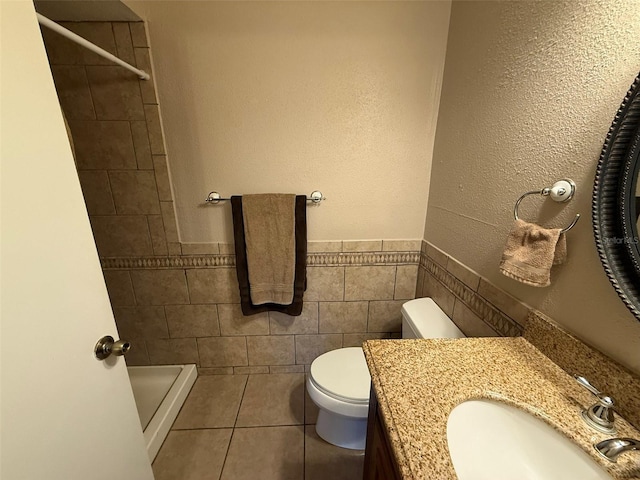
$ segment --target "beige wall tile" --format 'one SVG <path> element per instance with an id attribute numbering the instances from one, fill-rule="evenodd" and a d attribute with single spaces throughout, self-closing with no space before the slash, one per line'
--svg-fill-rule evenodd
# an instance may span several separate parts
<path id="1" fill-rule="evenodd" d="M 138 171 L 110 171 L 109 174 L 110 183 L 117 212 L 121 215 L 134 214 L 160 214 L 160 207 L 154 172 L 137 170 Z"/>
<path id="2" fill-rule="evenodd" d="M 184 270 L 132 270 L 131 276 L 137 301 L 141 305 L 172 305 L 189 304 L 189 297 Z"/>
<path id="3" fill-rule="evenodd" d="M 145 30 L 145 26 L 143 22 L 129 22 L 130 29 L 132 38 L 132 42 L 134 47 L 148 47 L 148 44 Z"/>
<path id="4" fill-rule="evenodd" d="M 260 374 L 269 374 L 269 366 L 241 366 L 239 367 L 233 367 L 234 374 L 238 375 L 241 374 L 245 375 Z"/>
<path id="5" fill-rule="evenodd" d="M 168 243 L 175 243 L 179 242 L 177 226 L 173 202 L 160 202 L 161 211 L 165 230 L 166 239 Z"/>
<path id="6" fill-rule="evenodd" d="M 362 347 L 362 344 L 367 340 L 385 339 L 390 337 L 389 333 L 378 332 L 376 333 L 359 333 L 343 334 L 343 347 Z"/>
<path id="7" fill-rule="evenodd" d="M 153 255 L 168 255 L 168 251 L 163 221 L 161 215 L 150 215 L 147 216 L 153 251 Z"/>
<path id="8" fill-rule="evenodd" d="M 111 61 L 98 55 L 87 49 L 53 31 L 46 28 L 41 28 L 47 49 L 47 54 L 52 65 L 62 64 L 91 65 L 112 65 Z M 111 24 L 110 22 L 58 22 L 59 24 L 100 47 L 116 56 L 117 52 Z"/>
<path id="9" fill-rule="evenodd" d="M 97 118 L 101 120 L 144 120 L 145 116 L 138 78 L 127 70 L 119 66 L 87 66 L 86 70 Z"/>
<path id="10" fill-rule="evenodd" d="M 467 267 L 453 258 L 449 258 L 447 266 L 447 270 L 452 274 L 459 280 L 475 291 L 477 291 L 479 286 L 480 278 L 478 274 L 471 270 Z"/>
<path id="11" fill-rule="evenodd" d="M 140 80 L 140 86 L 143 102 L 145 104 L 158 104 L 157 100 L 152 70 L 151 65 L 150 52 L 148 48 L 135 48 L 134 52 L 136 61 L 137 67 L 143 70 L 152 77 L 148 80 Z"/>
<path id="12" fill-rule="evenodd" d="M 342 242 L 343 244 L 343 252 L 363 252 L 382 251 L 382 240 L 372 240 L 352 241 L 348 241 L 346 240 Z"/>
<path id="13" fill-rule="evenodd" d="M 394 295 L 396 266 L 362 266 L 360 267 L 346 267 L 345 272 L 345 300 L 380 300 L 393 299 Z"/>
<path id="14" fill-rule="evenodd" d="M 419 266 L 417 279 L 416 290 L 415 294 L 416 298 L 420 298 L 422 295 L 426 271 L 422 266 Z"/>
<path id="15" fill-rule="evenodd" d="M 126 353 L 126 362 L 128 366 L 146 366 L 150 364 L 148 353 L 145 341 L 143 338 L 128 337 L 126 340 L 131 344 L 130 350 Z"/>
<path id="16" fill-rule="evenodd" d="M 117 56 L 122 60 L 133 65 L 136 65 L 130 31 L 128 22 L 112 22 L 112 25 L 114 36 L 117 52 Z"/>
<path id="17" fill-rule="evenodd" d="M 153 158 L 153 162 L 156 180 L 158 197 L 162 201 L 173 201 L 166 156 L 162 155 L 155 155 Z"/>
<path id="18" fill-rule="evenodd" d="M 396 278 L 394 295 L 394 299 L 399 300 L 406 300 L 415 298 L 415 294 L 417 281 L 418 265 L 398 265 L 396 268 Z"/>
<path id="19" fill-rule="evenodd" d="M 265 336 L 247 337 L 247 345 L 249 365 L 290 365 L 295 363 L 295 347 L 293 335 L 280 335 L 278 336 Z"/>
<path id="20" fill-rule="evenodd" d="M 501 336 L 470 310 L 463 302 L 456 298 L 452 319 L 454 322 L 467 337 L 494 337 Z"/>
<path id="21" fill-rule="evenodd" d="M 220 336 L 220 329 L 217 310 L 215 305 L 167 305 L 165 309 L 168 328 L 169 333 L 172 338 L 191 337 L 199 337 Z"/>
<path id="22" fill-rule="evenodd" d="M 313 360 L 323 353 L 342 347 L 342 334 L 319 334 L 317 335 L 296 335 L 295 340 L 296 364 L 311 364 Z"/>
<path id="23" fill-rule="evenodd" d="M 384 251 L 402 252 L 413 251 L 420 251 L 422 241 L 418 239 L 416 240 L 411 240 L 383 240 L 382 249 Z"/>
<path id="24" fill-rule="evenodd" d="M 78 173 L 87 210 L 90 215 L 111 215 L 116 213 L 115 206 L 113 200 L 107 172 L 99 170 L 85 170 Z"/>
<path id="25" fill-rule="evenodd" d="M 141 121 L 131 121 L 130 125 L 137 164 L 137 168 L 141 170 L 153 170 L 153 164 L 149 139 L 146 123 L 146 119 Z"/>
<path id="26" fill-rule="evenodd" d="M 442 266 L 446 268 L 447 264 L 449 258 L 447 254 L 432 244 L 431 243 L 427 243 L 426 251 L 427 255 L 433 259 L 437 263 Z"/>
<path id="27" fill-rule="evenodd" d="M 232 243 L 221 243 L 217 244 L 219 245 L 220 254 L 226 255 L 229 254 L 235 254 L 235 245 Z"/>
<path id="28" fill-rule="evenodd" d="M 342 241 L 309 241 L 307 244 L 307 249 L 308 253 L 335 253 L 342 252 Z"/>
<path id="29" fill-rule="evenodd" d="M 73 137 L 75 153 L 78 169 L 96 169 L 100 170 L 111 169 L 137 169 L 137 164 L 129 122 L 123 121 L 89 121 L 69 120 L 69 124 Z"/>
<path id="30" fill-rule="evenodd" d="M 214 255 L 220 253 L 218 243 L 182 243 L 182 251 L 184 255 Z"/>
<path id="31" fill-rule="evenodd" d="M 309 334 L 318 333 L 318 302 L 304 302 L 302 312 L 300 316 L 291 316 L 278 312 L 269 312 L 270 326 L 270 334 L 274 335 L 289 334 Z"/>
<path id="32" fill-rule="evenodd" d="M 421 253 L 422 253 L 426 255 L 427 253 L 428 245 L 429 245 L 427 241 L 423 239 L 421 243 Z"/>
<path id="33" fill-rule="evenodd" d="M 153 253 L 149 230 L 146 217 L 142 216 L 91 216 L 90 218 L 94 237 L 100 257 L 126 256 L 139 256 L 152 255 Z"/>
<path id="34" fill-rule="evenodd" d="M 530 308 L 515 298 L 506 293 L 484 279 L 480 279 L 478 290 L 478 293 L 499 310 L 523 326 L 525 327 Z"/>
<path id="35" fill-rule="evenodd" d="M 426 273 L 422 297 L 431 297 L 446 314 L 451 318 L 453 314 L 454 303 L 455 301 L 455 296 L 434 277 L 430 273 Z"/>
<path id="36" fill-rule="evenodd" d="M 168 254 L 171 256 L 178 256 L 182 255 L 182 251 L 181 244 L 178 242 L 170 242 L 167 244 L 168 250 Z"/>
<path id="37" fill-rule="evenodd" d="M 401 332 L 402 318 L 401 310 L 404 300 L 399 301 L 373 301 L 369 302 L 368 332 Z"/>
<path id="38" fill-rule="evenodd" d="M 245 335 L 269 335 L 269 320 L 267 312 L 244 317 L 239 304 L 219 304 L 218 309 L 221 332 L 222 336 Z"/>
<path id="39" fill-rule="evenodd" d="M 206 368 L 198 367 L 197 372 L 198 370 L 198 376 L 205 375 L 232 375 L 234 372 L 234 367 L 214 367 Z"/>
<path id="40" fill-rule="evenodd" d="M 187 269 L 187 277 L 191 299 L 193 303 L 201 304 L 210 303 L 240 303 L 238 282 L 235 268 L 231 267 L 222 267 L 224 268 L 202 269 Z"/>
<path id="41" fill-rule="evenodd" d="M 368 302 L 363 301 L 359 302 L 319 302 L 319 333 L 344 333 L 365 332 L 367 328 Z"/>
<path id="42" fill-rule="evenodd" d="M 113 311 L 120 336 L 125 339 L 130 338 L 142 338 L 146 339 L 161 338 L 168 338 L 169 334 L 165 317 L 164 307 L 149 306 L 135 307 L 114 307 Z"/>
<path id="43" fill-rule="evenodd" d="M 206 338 L 198 338 L 197 340 L 200 358 L 200 365 L 204 367 L 215 367 L 238 366 L 248 365 L 246 337 L 210 337 Z"/>
<path id="44" fill-rule="evenodd" d="M 81 66 L 65 65 L 51 66 L 51 68 L 56 87 L 56 91 L 62 108 L 65 114 L 66 120 L 95 120 L 96 116 L 86 74 L 85 68 Z"/>
<path id="45" fill-rule="evenodd" d="M 164 142 L 162 132 L 159 108 L 157 105 L 150 105 L 146 104 L 144 107 L 145 114 L 149 136 L 152 155 L 161 155 L 165 154 Z"/>
<path id="46" fill-rule="evenodd" d="M 304 373 L 304 365 L 273 365 L 269 367 L 270 373 L 275 374 L 301 373 Z"/>
<path id="47" fill-rule="evenodd" d="M 136 305 L 133 288 L 129 273 L 128 271 L 103 270 L 103 272 L 110 300 L 111 306 L 129 306 Z"/>
<path id="48" fill-rule="evenodd" d="M 191 338 L 189 339 L 147 339 L 146 342 L 151 364 L 194 364 L 198 363 L 198 352 L 196 344 L 196 339 Z"/>
<path id="49" fill-rule="evenodd" d="M 344 267 L 307 267 L 307 289 L 304 294 L 304 301 L 340 301 L 344 299 Z"/>

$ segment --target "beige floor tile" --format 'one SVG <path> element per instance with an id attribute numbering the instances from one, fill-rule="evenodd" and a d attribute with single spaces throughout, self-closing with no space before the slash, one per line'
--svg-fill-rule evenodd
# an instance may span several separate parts
<path id="1" fill-rule="evenodd" d="M 314 425 L 307 425 L 305 428 L 305 480 L 323 480 L 327 479 L 336 480 L 346 480 L 359 479 L 363 477 L 364 457 L 364 450 L 353 450 L 341 448 L 330 444 L 321 439 L 316 433 Z"/>
<path id="2" fill-rule="evenodd" d="M 306 382 L 305 385 L 305 403 L 304 410 L 305 408 L 304 417 L 305 417 L 304 421 L 305 425 L 312 425 L 316 423 L 319 411 L 319 409 L 310 397 L 306 388 Z"/>
<path id="3" fill-rule="evenodd" d="M 156 480 L 217 480 L 220 475 L 232 434 L 232 429 L 205 429 L 205 430 L 171 431 L 158 454 L 153 464 L 153 471 Z"/>
<path id="4" fill-rule="evenodd" d="M 303 423 L 304 397 L 304 374 L 292 374 L 250 375 L 240 409 L 236 425 L 238 427 L 286 425 L 299 425 Z"/>
<path id="5" fill-rule="evenodd" d="M 222 474 L 221 480 L 299 480 L 303 479 L 304 459 L 304 431 L 302 426 L 282 426 L 276 427 L 235 428 Z"/>
<path id="6" fill-rule="evenodd" d="M 247 375 L 213 375 L 198 378 L 172 428 L 178 430 L 182 429 L 228 427 L 233 427 L 235 422 L 247 379 Z"/>

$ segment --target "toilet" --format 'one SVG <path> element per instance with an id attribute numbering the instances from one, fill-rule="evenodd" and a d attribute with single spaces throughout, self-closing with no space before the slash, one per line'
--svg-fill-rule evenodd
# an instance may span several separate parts
<path id="1" fill-rule="evenodd" d="M 307 380 L 307 390 L 311 399 L 320 408 L 315 430 L 319 436 L 329 443 L 343 448 L 362 450 L 365 446 L 370 386 L 370 376 L 361 346 L 338 349 L 322 354 L 312 362 Z M 466 337 L 431 298 L 421 298 L 406 302 L 402 307 L 402 338 L 461 338 Z"/>

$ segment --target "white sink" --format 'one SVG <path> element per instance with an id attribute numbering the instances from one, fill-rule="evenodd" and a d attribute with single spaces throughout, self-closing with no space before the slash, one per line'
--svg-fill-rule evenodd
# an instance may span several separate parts
<path id="1" fill-rule="evenodd" d="M 574 479 L 587 480 L 612 479 L 585 451 L 541 420 L 521 410 L 502 403 L 486 400 L 469 400 L 457 406 L 451 411 L 447 425 L 447 437 L 451 458 L 459 480 L 561 480 Z"/>

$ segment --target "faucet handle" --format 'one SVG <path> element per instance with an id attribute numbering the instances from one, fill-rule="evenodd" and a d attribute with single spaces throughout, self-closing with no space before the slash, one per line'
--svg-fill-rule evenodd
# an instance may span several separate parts
<path id="1" fill-rule="evenodd" d="M 597 398 L 597 402 L 582 412 L 582 416 L 586 423 L 593 428 L 603 433 L 615 433 L 613 410 L 615 405 L 613 398 L 604 394 L 597 389 L 584 377 L 575 374 L 574 377 L 579 384 L 591 392 Z"/>

